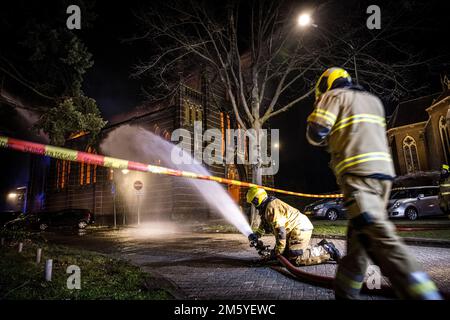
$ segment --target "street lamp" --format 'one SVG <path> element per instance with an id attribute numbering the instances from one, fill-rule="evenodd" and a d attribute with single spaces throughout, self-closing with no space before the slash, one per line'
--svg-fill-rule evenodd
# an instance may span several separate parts
<path id="1" fill-rule="evenodd" d="M 17 193 L 12 192 L 7 195 L 8 199 L 12 199 L 10 200 L 15 199 L 16 199 L 18 195 Z"/>
<path id="2" fill-rule="evenodd" d="M 279 143 L 274 143 L 273 147 L 276 149 L 279 149 L 280 146 Z"/>
<path id="3" fill-rule="evenodd" d="M 311 18 L 310 14 L 304 13 L 298 17 L 298 22 L 299 26 L 303 27 L 307 26 L 311 24 Z"/>
<path id="4" fill-rule="evenodd" d="M 359 82 L 357 69 L 356 60 L 356 55 L 355 48 L 349 43 L 343 39 L 338 37 L 332 33 L 322 27 L 319 27 L 317 24 L 313 23 L 312 16 L 308 13 L 303 13 L 299 15 L 298 20 L 298 25 L 301 27 L 305 27 L 310 26 L 314 27 L 336 39 L 342 42 L 351 48 L 351 49 L 353 53 L 353 62 L 354 66 L 356 83 L 358 84 Z"/>
<path id="5" fill-rule="evenodd" d="M 127 169 L 123 169 L 121 170 L 122 174 L 124 174 L 125 175 L 129 173 L 129 170 Z"/>

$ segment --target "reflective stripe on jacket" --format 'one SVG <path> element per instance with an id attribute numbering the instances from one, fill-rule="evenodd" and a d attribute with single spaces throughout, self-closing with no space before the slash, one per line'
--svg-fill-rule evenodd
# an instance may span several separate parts
<path id="1" fill-rule="evenodd" d="M 447 201 L 447 203 L 450 199 L 450 175 L 445 178 L 441 179 L 440 184 L 439 192 L 439 196 L 441 199 L 441 201 Z"/>
<path id="2" fill-rule="evenodd" d="M 307 138 L 310 143 L 316 145 L 328 145 L 328 150 L 331 154 L 331 166 L 339 182 L 342 175 L 348 173 L 360 176 L 369 176 L 375 174 L 381 174 L 391 177 L 395 176 L 394 169 L 385 131 L 386 124 L 384 110 L 382 103 L 376 96 L 364 91 L 345 89 L 335 89 L 327 92 L 323 95 L 313 111 L 308 118 Z M 318 137 L 324 141 L 317 141 Z M 319 135 L 318 130 L 321 130 Z"/>

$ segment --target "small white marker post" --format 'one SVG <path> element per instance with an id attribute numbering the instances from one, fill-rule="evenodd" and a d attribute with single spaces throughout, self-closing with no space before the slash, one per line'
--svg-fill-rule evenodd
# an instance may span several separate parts
<path id="1" fill-rule="evenodd" d="M 47 261 L 46 259 L 45 270 L 45 280 L 47 281 L 51 281 L 52 275 L 52 269 L 53 261 L 52 259 L 48 259 Z"/>
<path id="2" fill-rule="evenodd" d="M 39 264 L 41 261 L 42 252 L 42 248 L 37 248 L 36 259 L 36 264 Z"/>
<path id="3" fill-rule="evenodd" d="M 21 241 L 18 246 L 18 252 L 21 253 L 23 249 L 23 244 Z"/>
<path id="4" fill-rule="evenodd" d="M 5 240 L 4 238 L 1 238 L 0 243 L 1 241 L 1 246 L 4 246 Z"/>

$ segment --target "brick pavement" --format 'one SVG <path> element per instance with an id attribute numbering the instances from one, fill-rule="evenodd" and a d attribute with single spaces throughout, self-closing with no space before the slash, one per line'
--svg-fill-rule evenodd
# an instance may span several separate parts
<path id="1" fill-rule="evenodd" d="M 117 232 L 112 231 L 104 232 L 97 232 L 83 236 L 82 241 L 78 240 L 77 245 L 108 253 L 120 258 L 124 258 L 141 267 L 146 271 L 163 277 L 176 285 L 180 297 L 191 299 L 303 299 L 314 300 L 333 299 L 333 291 L 294 280 L 266 266 L 259 264 L 256 251 L 248 246 L 248 240 L 240 234 L 206 233 L 176 233 L 154 237 L 146 237 L 141 235 L 137 238 L 126 230 Z M 411 253 L 415 255 L 424 267 L 437 282 L 439 286 L 448 290 L 450 286 L 450 248 L 422 247 L 409 246 Z M 305 271 L 328 276 L 334 276 L 336 266 L 333 262 L 323 265 L 304 267 Z M 334 240 L 340 250 L 345 251 L 345 242 L 341 240 Z M 273 243 L 273 237 L 267 236 L 262 239 L 268 243 Z M 366 296 L 365 300 L 379 297 Z M 321 239 L 312 239 L 315 243 Z"/>

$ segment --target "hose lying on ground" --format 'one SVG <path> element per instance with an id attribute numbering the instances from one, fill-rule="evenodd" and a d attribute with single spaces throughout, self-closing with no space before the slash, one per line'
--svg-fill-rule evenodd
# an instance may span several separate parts
<path id="1" fill-rule="evenodd" d="M 333 289 L 334 278 L 306 272 L 297 267 L 290 263 L 290 261 L 283 256 L 279 255 L 277 257 L 278 260 L 297 280 L 308 283 L 325 288 L 329 289 Z M 391 286 L 385 285 L 382 284 L 380 289 L 369 289 L 364 282 L 361 292 L 365 294 L 382 296 L 395 299 L 396 295 Z M 450 300 L 450 293 L 446 291 L 440 291 L 445 300 Z M 271 267 L 275 270 L 281 272 L 277 267 Z"/>

